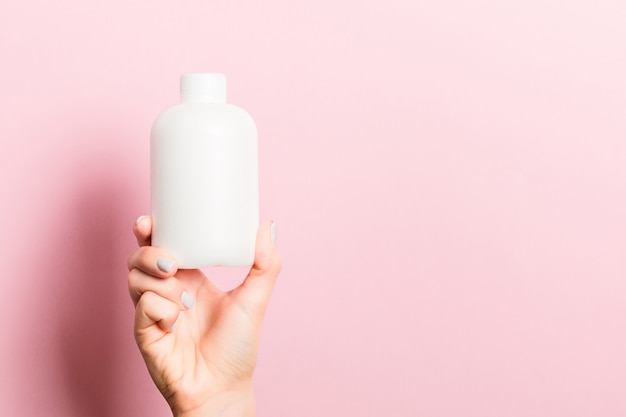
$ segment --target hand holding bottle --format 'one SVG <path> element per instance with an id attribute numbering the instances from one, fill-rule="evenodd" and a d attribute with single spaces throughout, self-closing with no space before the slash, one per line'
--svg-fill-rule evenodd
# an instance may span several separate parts
<path id="1" fill-rule="evenodd" d="M 149 216 L 139 218 L 133 230 L 140 247 L 128 257 L 128 278 L 130 295 L 136 307 L 135 324 L 135 338 L 153 380 L 167 401 L 176 417 L 211 416 L 255 416 L 255 406 L 252 378 L 257 358 L 261 326 L 273 287 L 281 268 L 281 260 L 275 246 L 275 225 L 271 222 L 262 223 L 257 232 L 254 263 L 242 284 L 229 292 L 223 292 L 212 284 L 199 269 L 178 269 L 175 259 L 161 249 L 151 246 L 152 221 Z"/>

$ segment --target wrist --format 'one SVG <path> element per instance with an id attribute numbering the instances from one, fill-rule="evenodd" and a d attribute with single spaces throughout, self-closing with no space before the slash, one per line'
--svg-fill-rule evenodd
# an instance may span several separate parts
<path id="1" fill-rule="evenodd" d="M 213 396 L 205 402 L 192 409 L 172 409 L 174 417 L 256 417 L 256 405 L 252 383 L 250 385 L 236 390 L 228 391 Z"/>

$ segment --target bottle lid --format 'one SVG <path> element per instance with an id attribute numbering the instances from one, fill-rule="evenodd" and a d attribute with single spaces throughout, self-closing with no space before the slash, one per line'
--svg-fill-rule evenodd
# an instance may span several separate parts
<path id="1" fill-rule="evenodd" d="M 218 73 L 186 73 L 181 76 L 180 83 L 180 90 L 181 98 L 185 101 L 200 101 L 217 102 L 222 103 L 226 102 L 226 78 L 224 74 Z"/>

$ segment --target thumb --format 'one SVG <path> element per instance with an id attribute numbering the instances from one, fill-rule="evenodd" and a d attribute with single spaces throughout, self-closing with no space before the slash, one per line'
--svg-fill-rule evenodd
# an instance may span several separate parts
<path id="1" fill-rule="evenodd" d="M 265 222 L 259 227 L 256 238 L 254 263 L 242 284 L 237 289 L 237 296 L 242 298 L 241 300 L 247 307 L 251 308 L 262 317 L 267 307 L 271 293 L 282 266 L 282 262 L 275 245 L 276 231 L 276 224 L 273 222 Z"/>

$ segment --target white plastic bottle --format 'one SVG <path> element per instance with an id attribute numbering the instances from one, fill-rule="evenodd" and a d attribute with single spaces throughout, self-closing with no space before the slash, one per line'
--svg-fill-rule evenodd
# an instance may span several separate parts
<path id="1" fill-rule="evenodd" d="M 158 116 L 153 125 L 151 135 L 151 191 L 153 223 L 152 244 L 166 250 L 175 257 L 180 268 L 197 268 L 215 265 L 232 266 L 247 266 L 253 263 L 256 232 L 259 223 L 258 196 L 258 150 L 256 125 L 250 115 L 242 109 L 226 102 L 226 80 L 224 74 L 210 73 L 189 73 L 182 75 L 180 85 L 181 103 L 166 110 Z"/>

